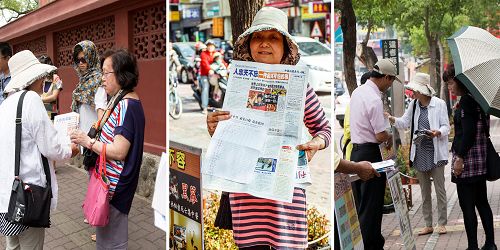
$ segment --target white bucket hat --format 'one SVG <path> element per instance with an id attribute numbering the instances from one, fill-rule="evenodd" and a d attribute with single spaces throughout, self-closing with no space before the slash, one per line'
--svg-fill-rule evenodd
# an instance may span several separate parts
<path id="1" fill-rule="evenodd" d="M 264 7 L 259 10 L 255 16 L 250 28 L 247 29 L 244 33 L 239 36 L 234 45 L 234 55 L 233 53 L 234 60 L 249 61 L 253 61 L 249 50 L 250 34 L 257 32 L 269 30 L 275 30 L 282 34 L 286 40 L 290 52 L 282 59 L 281 64 L 296 65 L 300 59 L 300 55 L 297 44 L 288 32 L 288 17 L 282 10 L 272 7 Z"/>
<path id="2" fill-rule="evenodd" d="M 30 85 L 37 80 L 45 77 L 57 69 L 55 66 L 40 63 L 39 61 L 31 51 L 27 50 L 22 50 L 24 51 L 19 52 L 14 55 L 9 59 L 8 64 L 11 75 L 11 79 L 4 91 L 4 93 L 8 93 L 15 92 L 22 90 L 26 88 Z"/>
<path id="3" fill-rule="evenodd" d="M 436 94 L 435 90 L 430 86 L 430 77 L 428 74 L 424 73 L 418 73 L 414 76 L 413 80 L 405 87 L 407 88 L 420 93 L 427 96 L 431 97 Z"/>

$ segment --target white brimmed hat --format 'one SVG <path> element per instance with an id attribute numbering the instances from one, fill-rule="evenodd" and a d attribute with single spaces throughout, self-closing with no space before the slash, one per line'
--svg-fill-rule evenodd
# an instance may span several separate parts
<path id="1" fill-rule="evenodd" d="M 234 50 L 233 57 L 234 60 L 249 61 L 253 61 L 249 50 L 250 34 L 257 32 L 269 30 L 275 30 L 282 34 L 286 40 L 289 50 L 288 55 L 282 59 L 281 64 L 296 65 L 300 59 L 300 55 L 297 44 L 288 32 L 288 17 L 282 10 L 272 7 L 264 7 L 259 10 L 255 16 L 250 28 L 249 28 L 242 34 L 238 38 L 234 44 Z"/>
<path id="2" fill-rule="evenodd" d="M 424 73 L 416 73 L 416 74 L 412 80 L 406 87 L 407 88 L 420 93 L 427 96 L 431 97 L 436 94 L 435 90 L 430 86 L 430 77 L 428 74 Z"/>
<path id="3" fill-rule="evenodd" d="M 387 59 L 380 59 L 375 65 L 373 69 L 373 71 L 377 72 L 384 75 L 387 75 L 396 77 L 397 78 L 395 79 L 401 83 L 403 83 L 399 77 L 397 73 L 397 69 L 396 66 L 391 60 Z"/>
<path id="4" fill-rule="evenodd" d="M 57 69 L 55 66 L 40 63 L 39 61 L 32 52 L 28 50 L 24 50 L 15 54 L 9 59 L 8 64 L 11 76 L 11 79 L 4 91 L 6 93 L 16 92 L 22 90 L 26 88 L 30 85 L 37 80 L 45 77 Z"/>

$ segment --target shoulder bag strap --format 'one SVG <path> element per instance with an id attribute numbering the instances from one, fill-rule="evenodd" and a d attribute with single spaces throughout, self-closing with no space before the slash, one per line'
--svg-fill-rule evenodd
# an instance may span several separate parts
<path id="1" fill-rule="evenodd" d="M 15 176 L 17 177 L 19 176 L 20 166 L 20 161 L 21 141 L 22 120 L 22 111 L 23 101 L 27 91 L 24 91 L 21 95 L 18 102 L 17 108 L 17 112 L 15 121 L 16 125 L 15 138 Z"/>
<path id="2" fill-rule="evenodd" d="M 24 98 L 27 92 L 28 91 L 24 91 L 21 95 L 18 102 L 16 118 L 15 123 L 16 121 L 15 142 L 15 176 L 17 177 L 19 176 L 20 168 L 20 160 L 21 142 L 22 120 L 22 113 Z M 51 178 L 48 161 L 46 157 L 42 155 L 41 154 L 42 161 L 47 182 L 47 186 L 51 186 Z"/>
<path id="3" fill-rule="evenodd" d="M 409 150 L 410 154 L 411 155 L 411 150 L 414 132 L 414 125 L 415 113 L 417 102 L 416 98 L 413 102 L 412 117 L 411 123 L 410 140 L 409 144 L 410 146 Z M 410 155 L 410 157 L 409 164 L 411 168 L 412 166 L 412 164 L 411 157 Z"/>

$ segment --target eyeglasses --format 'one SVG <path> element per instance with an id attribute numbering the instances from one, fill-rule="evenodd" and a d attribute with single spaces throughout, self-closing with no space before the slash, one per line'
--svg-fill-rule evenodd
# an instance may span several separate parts
<path id="1" fill-rule="evenodd" d="M 103 72 L 103 76 L 106 77 L 107 77 L 108 74 L 115 73 L 113 72 Z"/>
<path id="2" fill-rule="evenodd" d="M 84 57 L 80 58 L 77 58 L 76 61 L 77 64 L 82 63 L 82 64 L 86 64 L 87 62 Z"/>

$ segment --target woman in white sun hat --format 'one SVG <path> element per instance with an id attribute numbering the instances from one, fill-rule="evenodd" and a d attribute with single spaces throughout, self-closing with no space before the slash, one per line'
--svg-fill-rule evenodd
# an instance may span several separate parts
<path id="1" fill-rule="evenodd" d="M 51 161 L 66 159 L 77 154 L 79 150 L 75 144 L 63 143 L 47 114 L 40 95 L 43 91 L 43 85 L 45 77 L 55 70 L 54 66 L 40 63 L 31 51 L 24 50 L 11 57 L 8 63 L 12 79 L 6 87 L 5 92 L 8 96 L 0 106 L 0 137 L 3 141 L 0 145 L 0 189 L 0 231 L 6 238 L 6 249 L 43 249 L 45 228 L 36 228 L 8 222 L 5 218 L 7 212 L 11 189 L 14 178 L 15 144 L 16 114 L 18 102 L 22 93 L 26 92 L 23 103 L 22 119 L 20 172 L 19 177 L 26 183 L 42 186 L 46 186 L 46 180 L 41 155 L 49 159 L 49 166 L 51 177 L 51 186 L 53 195 L 51 209 L 55 208 L 57 200 L 57 181 Z"/>
<path id="2" fill-rule="evenodd" d="M 255 197 L 248 194 L 238 193 L 231 193 L 229 197 L 232 219 L 233 236 L 238 247 L 242 249 L 307 249 L 307 223 L 305 190 L 296 186 L 292 203 L 281 202 Z M 256 15 L 250 28 L 240 35 L 234 45 L 234 60 L 258 62 L 260 63 L 296 65 L 300 57 L 298 46 L 288 32 L 288 19 L 284 11 L 271 7 L 264 7 Z M 331 131 L 330 125 L 313 89 L 308 85 L 304 114 L 304 122 L 313 138 L 310 142 L 297 146 L 297 149 L 306 151 L 309 161 L 316 152 L 327 147 L 330 141 Z M 229 112 L 224 111 L 210 112 L 207 117 L 207 126 L 210 136 L 214 133 L 218 121 L 229 119 Z"/>
<path id="3" fill-rule="evenodd" d="M 423 73 L 417 73 L 414 78 L 406 87 L 413 90 L 413 97 L 415 100 L 411 103 L 403 116 L 399 118 L 388 116 L 389 120 L 393 123 L 395 127 L 407 129 L 411 127 L 413 131 L 410 131 L 415 139 L 411 143 L 410 161 L 412 162 L 412 166 L 417 170 L 417 177 L 420 183 L 422 200 L 422 210 L 426 226 L 417 234 L 422 235 L 430 234 L 434 231 L 433 224 L 431 191 L 431 177 L 436 192 L 438 212 L 438 225 L 436 229 L 440 235 L 447 232 L 445 227 L 447 223 L 447 201 L 444 183 L 444 168 L 448 161 L 448 136 L 450 128 L 446 103 L 442 100 L 434 96 L 436 91 L 430 86 L 430 75 Z"/>

